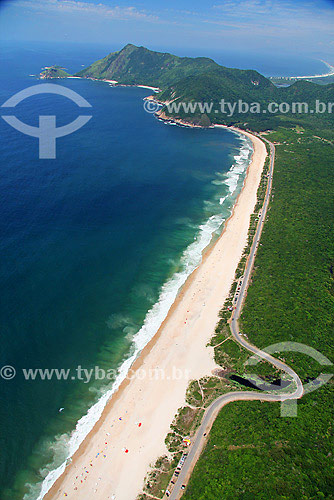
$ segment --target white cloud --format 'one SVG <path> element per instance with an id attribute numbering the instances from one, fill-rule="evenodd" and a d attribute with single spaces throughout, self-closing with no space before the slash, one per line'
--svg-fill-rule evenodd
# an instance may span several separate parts
<path id="1" fill-rule="evenodd" d="M 65 13 L 92 15 L 99 16 L 107 19 L 122 20 L 127 21 L 131 20 L 142 21 L 147 21 L 151 22 L 158 21 L 158 17 L 140 10 L 133 6 L 123 7 L 117 6 L 111 7 L 102 3 L 97 4 L 90 2 L 71 0 L 19 0 L 12 5 L 14 5 L 41 12 L 46 12 L 50 11 L 67 14 Z"/>
<path id="2" fill-rule="evenodd" d="M 275 1 L 271 0 L 227 0 L 222 4 L 213 5 L 214 16 L 207 16 L 204 22 L 228 28 L 243 30 L 250 29 L 252 33 L 265 34 L 272 36 L 301 33 L 311 37 L 318 34 L 330 36 L 334 36 L 334 9 L 318 5 L 317 7 L 311 2 L 303 4 L 286 0 Z"/>
<path id="3" fill-rule="evenodd" d="M 275 24 L 275 22 L 282 23 L 282 21 L 292 21 L 297 24 L 300 19 L 311 21 L 314 19 L 323 20 L 334 20 L 334 9 L 319 3 L 310 2 L 300 3 L 295 1 L 287 0 L 225 0 L 224 4 L 217 4 L 213 6 L 213 10 L 216 16 L 226 16 L 236 18 L 246 18 L 249 20 L 258 19 L 262 19 L 269 23 Z"/>

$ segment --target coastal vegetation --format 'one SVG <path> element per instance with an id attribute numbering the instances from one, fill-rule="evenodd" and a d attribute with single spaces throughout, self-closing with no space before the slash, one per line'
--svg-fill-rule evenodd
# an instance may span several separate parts
<path id="1" fill-rule="evenodd" d="M 333 271 L 334 253 L 333 238 L 333 142 L 334 136 L 326 130 L 316 132 L 299 128 L 281 128 L 267 137 L 276 143 L 276 156 L 274 182 L 274 193 L 267 222 L 262 236 L 253 274 L 241 320 L 242 330 L 247 333 L 251 343 L 263 348 L 271 344 L 288 340 L 301 343 L 316 349 L 329 358 L 333 359 L 332 337 L 333 333 L 334 291 Z M 326 385 L 304 396 L 298 403 L 298 418 L 280 418 L 280 408 L 278 404 L 254 402 L 239 402 L 228 405 L 221 411 L 214 424 L 206 447 L 195 468 L 184 496 L 185 500 L 248 499 L 254 498 L 293 499 L 333 498 L 334 485 L 333 464 L 333 400 L 334 388 L 332 379 Z M 283 352 L 279 356 L 298 373 L 304 382 L 314 379 L 321 372 L 332 372 L 332 366 L 321 366 L 305 354 Z"/>
<path id="2" fill-rule="evenodd" d="M 306 81 L 298 81 L 287 87 L 278 88 L 266 78 L 255 71 L 232 69 L 221 67 L 219 69 L 199 75 L 192 76 L 177 82 L 156 96 L 160 103 L 168 103 L 173 100 L 175 107 L 165 105 L 161 110 L 167 117 L 197 124 L 206 116 L 208 125 L 217 123 L 252 130 L 258 132 L 276 128 L 281 125 L 288 127 L 297 125 L 323 127 L 325 122 L 329 128 L 333 122 L 333 112 L 317 113 L 316 101 L 327 103 L 334 102 L 334 84 L 320 85 Z M 268 110 L 268 103 L 283 104 L 282 108 L 274 112 Z M 221 99 L 235 107 L 232 114 L 227 104 L 221 103 Z M 195 111 L 190 107 L 197 102 Z M 178 109 L 177 103 L 183 103 Z"/>
<path id="3" fill-rule="evenodd" d="M 170 431 L 165 438 L 165 443 L 169 454 L 159 458 L 155 464 L 150 469 L 145 479 L 143 491 L 136 500 L 145 500 L 152 497 L 163 498 L 167 487 L 174 473 L 176 467 L 183 453 L 186 453 L 188 446 L 191 442 L 201 422 L 205 409 L 220 395 L 231 391 L 240 389 L 239 383 L 230 380 L 214 376 L 212 377 L 204 377 L 199 380 L 194 380 L 190 382 L 186 396 L 186 406 L 179 409 L 170 427 Z"/>
<path id="4" fill-rule="evenodd" d="M 334 246 L 331 236 L 333 229 L 333 159 L 334 135 L 327 130 L 318 130 L 317 134 L 297 126 L 291 129 L 282 128 L 267 135 L 276 145 L 276 165 L 271 203 L 241 320 L 241 327 L 252 343 L 263 348 L 273 343 L 289 340 L 313 347 L 329 358 L 333 359 L 333 347 L 330 339 L 333 333 L 334 291 L 333 267 L 334 257 Z M 328 384 L 313 392 L 304 395 L 298 402 L 298 418 L 280 418 L 280 404 L 253 402 L 238 402 L 225 406 L 215 421 L 206 446 L 196 466 L 184 496 L 185 500 L 199 500 L 269 498 L 300 499 L 333 498 L 334 475 L 332 466 L 333 440 L 332 417 L 333 379 Z M 267 160 L 258 190 L 258 200 L 250 225 L 248 242 L 228 298 L 219 314 L 220 318 L 210 345 L 215 348 L 215 362 L 223 368 L 216 376 L 191 382 L 188 388 L 186 399 L 189 406 L 179 410 L 166 440 L 169 451 L 177 458 L 184 448 L 183 439 L 186 433 L 192 438 L 198 425 L 188 428 L 183 425 L 195 411 L 207 407 L 217 395 L 244 388 L 230 377 L 237 374 L 240 378 L 248 372 L 245 363 L 250 355 L 231 338 L 228 322 L 238 279 L 242 276 L 266 190 L 268 166 Z M 304 354 L 284 352 L 277 355 L 296 370 L 305 385 L 321 373 L 331 373 L 332 366 L 322 366 Z M 269 382 L 279 378 L 281 374 L 268 363 L 262 362 L 251 370 Z M 157 483 L 161 482 L 161 475 L 156 474 Z"/>
<path id="5" fill-rule="evenodd" d="M 196 466 L 184 496 L 184 500 L 252 499 L 283 499 L 288 500 L 333 499 L 333 469 L 332 428 L 328 418 L 332 411 L 333 388 L 326 387 L 307 396 L 299 402 L 298 418 L 281 418 L 279 404 L 262 403 L 257 401 L 251 402 L 237 402 L 226 406 L 217 417 L 209 436 L 207 445 Z"/>

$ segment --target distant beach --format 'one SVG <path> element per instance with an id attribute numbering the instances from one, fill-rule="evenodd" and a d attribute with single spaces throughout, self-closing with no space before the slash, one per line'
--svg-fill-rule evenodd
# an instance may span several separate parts
<path id="1" fill-rule="evenodd" d="M 289 78 L 293 79 L 305 79 L 322 78 L 334 75 L 334 66 L 331 65 L 327 62 L 323 60 L 320 61 L 325 64 L 328 69 L 328 71 L 327 73 L 311 75 L 309 76 L 293 76 Z"/>

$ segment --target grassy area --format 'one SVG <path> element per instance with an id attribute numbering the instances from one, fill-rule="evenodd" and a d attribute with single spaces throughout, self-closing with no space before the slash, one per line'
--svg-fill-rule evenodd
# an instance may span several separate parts
<path id="1" fill-rule="evenodd" d="M 137 497 L 137 500 L 146 500 L 152 498 L 162 498 L 173 473 L 174 469 L 176 465 L 177 461 L 170 460 L 167 456 L 163 456 L 158 458 L 156 462 L 148 474 L 145 480 L 144 492 Z"/>
<path id="2" fill-rule="evenodd" d="M 334 284 L 333 280 L 334 250 L 333 237 L 334 179 L 333 172 L 334 162 L 333 133 L 327 129 L 314 132 L 300 127 L 295 129 L 280 129 L 267 137 L 277 143 L 273 193 L 268 219 L 262 237 L 252 278 L 241 320 L 242 330 L 246 332 L 251 342 L 263 348 L 271 344 L 284 341 L 300 342 L 312 347 L 333 360 L 333 340 Z M 185 500 L 250 499 L 333 499 L 334 484 L 333 465 L 333 404 L 334 386 L 332 381 L 316 391 L 306 395 L 298 401 L 298 418 L 280 418 L 280 404 L 253 402 L 240 402 L 229 405 L 221 411 L 213 426 L 207 446 L 196 466 L 184 496 Z M 320 366 L 306 355 L 286 352 L 279 354 L 304 380 L 318 376 L 320 372 L 331 371 L 331 367 Z M 231 358 L 236 358 L 236 348 L 226 341 L 221 347 L 225 346 Z M 227 335 L 224 318 L 218 332 L 222 339 Z"/>

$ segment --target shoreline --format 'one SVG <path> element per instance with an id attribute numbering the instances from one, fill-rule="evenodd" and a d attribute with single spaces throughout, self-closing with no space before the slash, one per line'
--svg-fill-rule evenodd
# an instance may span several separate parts
<path id="1" fill-rule="evenodd" d="M 330 71 L 324 74 L 319 74 L 307 76 L 296 76 L 290 77 L 288 78 L 299 79 L 308 79 L 319 78 L 323 78 L 334 75 L 334 66 L 331 65 L 327 62 L 323 60 L 319 60 L 322 62 L 328 67 L 329 70 Z"/>
<path id="2" fill-rule="evenodd" d="M 155 115 L 158 120 L 164 122 L 164 123 L 173 124 L 183 127 L 202 129 L 207 128 L 214 128 L 214 124 L 208 127 L 204 127 L 200 125 L 183 120 L 179 118 L 172 118 L 167 116 L 163 111 L 159 110 Z M 160 103 L 156 100 L 153 100 L 158 103 Z"/>
<path id="3" fill-rule="evenodd" d="M 122 451 L 122 447 L 112 450 L 109 449 L 114 442 L 111 437 L 110 445 L 108 442 L 110 437 L 105 437 L 112 432 L 111 425 L 119 428 L 119 422 L 117 422 L 117 414 L 122 412 L 123 418 L 128 418 L 124 409 L 133 405 L 138 414 L 140 410 L 140 402 L 136 401 L 138 407 L 133 400 L 137 400 L 139 393 L 145 389 L 140 386 L 140 381 L 134 380 L 131 385 L 129 379 L 125 379 L 106 404 L 101 416 L 93 428 L 85 438 L 73 456 L 71 462 L 45 495 L 45 499 L 59 498 L 59 493 L 63 496 L 66 491 L 68 498 L 83 498 L 77 494 L 81 495 L 84 488 L 86 496 L 92 492 L 87 485 L 91 483 L 91 477 L 96 476 L 97 470 L 99 466 L 91 461 L 96 455 L 93 450 L 94 445 L 104 449 L 103 443 L 108 443 L 106 454 L 106 463 L 101 464 L 100 471 L 105 470 L 106 466 L 109 462 L 108 458 L 111 453 L 112 464 L 110 466 L 113 471 L 116 465 L 113 459 L 118 460 L 117 467 L 119 471 L 119 476 L 126 474 L 127 465 L 130 461 L 130 453 L 136 445 L 130 443 L 136 439 L 134 438 L 125 439 L 123 445 L 129 448 L 129 456 Z M 236 212 L 238 212 L 241 198 L 245 198 L 245 190 L 249 183 L 250 170 L 259 182 L 265 157 L 265 146 L 261 140 L 249 133 L 239 129 L 231 128 L 236 133 L 245 135 L 252 140 L 253 146 L 253 155 L 251 161 L 248 166 L 242 189 L 238 196 L 229 219 L 225 222 L 223 231 L 219 237 L 212 246 L 209 246 L 203 255 L 201 264 L 188 278 L 170 309 L 167 316 L 154 336 L 142 350 L 131 366 L 131 370 L 137 370 L 147 365 L 150 356 L 156 359 L 153 364 L 157 362 L 156 358 L 163 355 L 159 348 L 164 339 L 161 337 L 166 336 L 165 330 L 171 330 L 170 324 L 173 323 L 173 317 L 180 314 L 180 308 L 182 311 L 183 301 L 190 298 L 187 297 L 194 287 L 194 283 L 198 287 L 197 281 L 201 282 L 203 268 L 214 253 L 217 252 L 217 248 L 224 237 L 229 230 L 232 223 L 236 218 Z M 137 479 L 137 487 L 143 485 L 144 477 L 148 470 L 149 464 L 163 452 L 165 436 L 169 430 L 169 426 L 178 408 L 184 404 L 185 392 L 184 388 L 188 385 L 189 380 L 198 376 L 210 375 L 215 366 L 209 353 L 210 349 L 206 347 L 206 342 L 203 342 L 199 347 L 199 359 L 206 358 L 203 369 L 196 370 L 196 366 L 192 368 L 192 376 L 186 381 L 182 381 L 182 389 L 178 391 L 177 397 L 170 397 L 169 406 L 173 406 L 171 410 L 169 408 L 169 417 L 165 418 L 163 425 L 159 427 L 158 432 L 152 432 L 151 435 L 154 439 L 153 441 L 159 441 L 159 446 L 155 446 L 157 454 L 152 451 L 148 445 L 145 453 L 140 451 L 146 444 L 147 440 L 141 441 L 142 445 L 137 451 L 153 458 L 149 460 L 146 459 L 145 465 Z M 69 479 L 74 470 L 80 471 L 84 466 L 90 469 L 91 476 L 87 473 L 85 481 L 89 480 L 82 486 L 83 482 L 77 485 L 78 490 L 73 490 L 73 483 L 74 479 Z M 205 319 L 210 321 L 211 325 L 205 335 L 206 341 L 211 337 L 218 319 L 218 312 L 226 297 L 221 296 L 220 301 L 220 307 L 216 310 L 211 310 L 209 317 Z M 246 216 L 247 222 L 246 227 L 246 231 L 243 236 L 243 244 L 239 246 L 239 254 L 243 250 L 248 231 L 249 219 L 254 207 L 256 199 L 256 194 L 258 182 L 254 183 L 251 204 L 250 211 Z M 260 147 L 259 144 L 262 144 L 264 151 L 262 149 L 262 163 L 257 172 L 253 172 L 256 170 L 255 159 L 256 153 Z M 106 492 L 102 493 L 102 478 L 95 493 L 101 493 L 93 496 L 101 499 L 112 498 L 112 496 L 106 496 Z M 122 485 L 115 485 L 115 490 L 119 493 L 115 496 L 117 500 L 122 499 L 126 500 L 131 497 L 118 492 L 122 490 Z M 230 270 L 230 279 L 227 278 L 225 284 L 225 293 L 228 294 L 231 282 L 234 275 L 235 269 Z M 130 428 L 121 424 L 123 436 L 126 429 L 134 431 L 134 425 Z M 150 415 L 146 413 L 145 419 L 143 416 L 143 427 L 146 426 Z M 141 400 L 142 410 L 147 406 L 146 400 Z M 237 266 L 240 256 L 235 256 L 235 266 Z M 178 335 L 173 332 L 172 339 L 178 339 Z M 156 385 L 160 385 L 151 381 L 147 384 Z M 131 401 L 131 386 L 134 393 Z M 115 440 L 119 442 L 119 436 L 115 436 Z M 97 440 L 101 441 L 99 446 L 95 441 Z M 230 128 L 223 125 L 216 127 Z M 152 423 L 152 428 L 158 424 Z M 146 434 L 148 441 L 150 433 Z M 136 462 L 141 457 L 137 455 Z M 192 363 L 190 359 L 189 366 L 191 367 Z M 149 428 L 144 431 L 149 433 Z M 154 421 L 154 413 L 151 416 Z M 163 360 L 159 359 L 162 365 Z M 218 253 L 222 250 L 218 248 Z M 212 260 L 215 261 L 215 255 Z M 166 344 L 163 350 L 166 350 Z M 107 473 L 108 478 L 111 475 Z M 173 383 L 165 385 L 173 385 Z M 123 466 L 119 465 L 123 462 Z M 206 295 L 203 299 L 206 300 Z M 167 364 L 166 369 L 169 369 Z M 184 312 L 181 311 L 182 316 Z M 109 432 L 106 433 L 107 428 Z M 137 431 L 138 435 L 141 433 Z M 111 421 L 113 422 L 110 426 Z"/>
<path id="4" fill-rule="evenodd" d="M 104 82 L 110 84 L 110 86 L 121 87 L 137 88 L 141 88 L 145 89 L 152 90 L 157 93 L 161 91 L 160 87 L 155 87 L 146 85 L 138 84 L 122 84 L 115 80 L 103 79 L 96 78 L 90 77 L 74 76 L 70 75 L 70 76 L 46 77 L 41 76 L 41 72 L 39 75 L 28 75 L 31 76 L 37 76 L 38 79 L 46 80 L 59 79 L 78 79 L 95 81 Z"/>
<path id="5" fill-rule="evenodd" d="M 334 66 L 333 66 L 327 62 L 321 59 L 320 61 L 327 66 L 329 70 L 327 73 L 321 74 L 310 75 L 294 76 L 271 76 L 267 77 L 270 81 L 275 80 L 286 80 L 284 81 L 296 80 L 296 81 L 305 79 L 306 80 L 316 79 L 323 78 L 327 78 L 333 76 L 334 76 Z"/>

